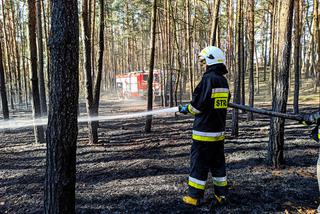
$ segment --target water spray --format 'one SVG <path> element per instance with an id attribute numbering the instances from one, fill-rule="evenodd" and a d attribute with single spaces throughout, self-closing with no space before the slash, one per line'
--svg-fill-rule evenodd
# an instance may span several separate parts
<path id="1" fill-rule="evenodd" d="M 178 107 L 173 107 L 171 108 L 161 109 L 157 110 L 141 112 L 126 114 L 118 115 L 114 115 L 100 116 L 94 117 L 82 116 L 78 118 L 78 123 L 83 123 L 95 121 L 106 121 L 120 119 L 136 118 L 151 115 L 158 115 L 178 112 Z M 298 114 L 299 115 L 285 113 L 275 112 L 270 110 L 264 109 L 254 108 L 247 106 L 233 103 L 229 103 L 229 107 L 237 109 L 243 109 L 241 110 L 249 111 L 254 113 L 266 115 L 272 117 L 278 117 L 292 120 L 301 121 L 307 119 L 302 116 L 304 115 Z M 28 119 L 12 120 L 0 122 L 0 130 L 7 129 L 11 129 L 24 128 L 28 127 L 46 125 L 48 121 L 43 117 L 44 118 L 32 119 Z M 312 124 L 317 124 L 316 120 L 306 121 Z"/>
<path id="2" fill-rule="evenodd" d="M 95 121 L 106 121 L 120 119 L 136 118 L 151 115 L 159 115 L 178 112 L 178 107 L 174 107 L 170 108 L 162 109 L 157 110 L 141 112 L 126 114 L 118 115 L 100 116 L 94 117 L 82 116 L 78 118 L 78 123 L 85 123 Z M 31 119 L 22 119 L 16 120 L 14 119 L 6 121 L 0 122 L 0 130 L 12 129 L 25 128 L 34 126 L 38 126 L 47 125 L 48 121 L 49 120 L 45 117 L 41 117 L 43 118 Z"/>

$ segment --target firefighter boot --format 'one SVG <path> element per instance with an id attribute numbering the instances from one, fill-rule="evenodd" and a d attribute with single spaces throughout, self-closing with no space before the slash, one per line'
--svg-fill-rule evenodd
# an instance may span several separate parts
<path id="1" fill-rule="evenodd" d="M 225 206 L 228 204 L 228 201 L 226 197 L 224 196 L 219 196 L 215 194 L 213 199 L 210 205 L 210 210 L 213 211 L 216 207 L 220 207 Z"/>
<path id="2" fill-rule="evenodd" d="M 185 196 L 183 197 L 183 201 L 186 205 L 195 206 L 199 206 L 203 204 L 203 200 L 201 199 L 194 198 L 190 196 Z"/>

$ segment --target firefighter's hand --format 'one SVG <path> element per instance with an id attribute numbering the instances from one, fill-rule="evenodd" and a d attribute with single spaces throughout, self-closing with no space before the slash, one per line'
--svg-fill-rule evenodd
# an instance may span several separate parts
<path id="1" fill-rule="evenodd" d="M 183 114 L 187 114 L 188 112 L 188 105 L 179 105 L 178 108 L 179 108 L 179 112 Z"/>
<path id="2" fill-rule="evenodd" d="M 320 120 L 320 112 L 316 112 L 316 113 L 307 114 L 303 115 L 303 119 L 302 123 L 307 125 L 318 124 L 319 126 Z"/>

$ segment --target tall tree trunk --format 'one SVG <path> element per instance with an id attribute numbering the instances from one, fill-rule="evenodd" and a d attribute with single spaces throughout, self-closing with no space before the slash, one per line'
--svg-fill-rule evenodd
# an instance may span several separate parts
<path id="1" fill-rule="evenodd" d="M 236 46 L 237 52 L 237 61 L 236 65 L 237 65 L 235 73 L 234 94 L 234 103 L 240 104 L 240 92 L 241 86 L 240 82 L 243 66 L 242 67 L 243 60 L 241 44 L 243 40 L 242 39 L 242 7 L 243 3 L 242 0 L 237 0 L 237 48 Z M 239 110 L 237 109 L 233 109 L 232 118 L 232 136 L 237 137 L 239 132 L 238 124 Z"/>
<path id="2" fill-rule="evenodd" d="M 38 51 L 38 69 L 40 88 L 40 97 L 41 111 L 43 115 L 46 115 L 47 113 L 46 91 L 45 87 L 44 70 L 44 65 L 43 40 L 42 27 L 41 8 L 41 1 L 39 0 L 37 0 L 36 6 L 37 10 L 37 25 Z"/>
<path id="3" fill-rule="evenodd" d="M 45 186 L 45 213 L 49 214 L 60 213 L 75 213 L 75 193 L 76 171 L 76 147 L 78 131 L 77 116 L 78 107 L 79 89 L 79 24 L 77 0 L 62 1 L 60 0 L 52 0 L 53 4 L 52 11 L 51 33 L 50 42 L 51 65 L 50 92 L 50 102 L 48 122 L 47 135 L 46 139 L 47 143 L 46 175 Z"/>
<path id="4" fill-rule="evenodd" d="M 29 43 L 31 62 L 31 68 L 32 80 L 31 78 L 32 85 L 33 107 L 34 118 L 40 118 L 41 116 L 40 98 L 39 95 L 39 84 L 37 72 L 37 55 L 36 34 L 36 9 L 35 0 L 28 0 L 28 11 L 29 9 L 28 17 L 29 23 L 28 21 L 29 33 Z M 35 138 L 37 143 L 44 143 L 44 133 L 43 126 L 38 126 L 34 125 L 34 130 Z"/>
<path id="5" fill-rule="evenodd" d="M 317 54 L 317 63 L 315 63 L 315 75 L 314 92 L 317 93 L 318 86 L 319 88 L 320 86 L 320 25 L 320 21 L 319 8 L 319 4 L 318 0 L 314 0 L 314 33 L 316 45 L 316 49 L 317 49 L 316 55 L 313 55 L 315 59 Z"/>
<path id="6" fill-rule="evenodd" d="M 10 66 L 11 60 L 11 56 L 9 53 L 8 35 L 6 26 L 6 22 L 7 14 L 5 13 L 5 9 L 6 5 L 4 0 L 1 0 L 2 4 L 2 9 L 3 25 L 2 23 L 4 38 L 4 50 L 6 58 L 6 62 L 4 65 L 5 70 L 7 70 L 9 74 L 9 85 L 10 89 L 9 91 L 10 99 L 10 103 L 11 109 L 14 109 L 14 103 L 13 101 L 14 93 L 12 85 L 13 81 L 12 82 L 11 64 Z"/>
<path id="7" fill-rule="evenodd" d="M 99 0 L 100 2 L 100 29 L 99 36 L 99 53 L 98 66 L 98 70 L 96 82 L 94 92 L 94 108 L 93 112 L 94 116 L 98 116 L 100 99 L 101 84 L 102 78 L 103 65 L 104 47 L 104 0 Z M 99 121 L 93 121 L 92 124 L 92 128 L 94 133 L 98 133 Z M 98 142 L 93 142 L 96 143 Z"/>
<path id="8" fill-rule="evenodd" d="M 247 12 L 243 10 L 247 7 L 243 6 L 248 4 L 246 3 L 248 2 L 242 1 L 241 22 L 240 34 L 241 34 L 239 38 L 240 38 L 240 47 L 241 57 L 240 55 L 241 60 L 240 63 L 242 67 L 240 70 L 241 72 L 241 79 L 240 81 L 241 87 L 240 91 L 241 95 L 240 101 L 242 105 L 245 105 L 246 102 L 245 97 L 246 99 L 245 88 L 245 83 L 246 65 L 246 51 L 245 46 L 246 39 L 244 34 L 246 26 L 245 27 L 244 17 L 244 13 Z M 245 113 L 244 109 L 243 111 L 242 109 L 241 113 Z"/>
<path id="9" fill-rule="evenodd" d="M 157 0 L 154 0 L 153 4 L 152 19 L 150 36 L 151 40 L 150 41 L 150 63 L 149 68 L 148 87 L 148 93 L 147 110 L 150 111 L 153 109 L 153 72 L 154 66 L 155 46 L 156 26 L 156 20 L 157 4 Z M 152 117 L 150 114 L 147 118 L 145 127 L 145 131 L 148 133 L 151 132 L 152 118 Z"/>
<path id="10" fill-rule="evenodd" d="M 248 41 L 249 45 L 248 50 L 249 72 L 249 103 L 250 107 L 253 107 L 254 105 L 254 88 L 255 90 L 254 83 L 254 2 L 255 4 L 254 0 L 250 0 L 248 4 L 249 8 L 249 16 L 248 20 L 249 24 L 248 29 Z M 248 120 L 251 121 L 253 120 L 253 114 L 252 112 L 248 112 Z"/>
<path id="11" fill-rule="evenodd" d="M 294 25 L 295 25 L 294 50 L 294 71 L 295 75 L 294 84 L 294 113 L 297 114 L 299 113 L 299 88 L 300 84 L 301 64 L 301 29 L 300 27 L 302 23 L 301 22 L 301 16 L 302 14 L 300 6 L 302 6 L 302 1 L 300 0 L 295 0 L 295 15 L 294 17 L 295 21 Z"/>
<path id="12" fill-rule="evenodd" d="M 219 19 L 219 15 L 220 5 L 221 0 L 215 0 L 214 2 L 214 6 L 213 11 L 214 15 L 212 21 L 211 31 L 210 38 L 210 42 L 212 46 L 216 46 L 217 44 L 216 45 L 217 35 L 217 28 Z"/>
<path id="13" fill-rule="evenodd" d="M 89 117 L 93 117 L 94 115 L 93 91 L 92 70 L 91 45 L 92 45 L 91 40 L 91 34 L 90 23 L 89 21 L 90 19 L 88 7 L 90 3 L 88 0 L 84 0 L 83 3 L 82 15 L 83 23 L 84 40 L 85 58 L 85 68 L 86 96 L 86 104 L 87 112 Z M 95 131 L 92 126 L 92 122 L 90 120 L 88 123 L 88 127 L 89 143 L 93 144 L 98 143 L 98 135 Z"/>
<path id="14" fill-rule="evenodd" d="M 279 48 L 282 57 L 279 61 L 280 68 L 276 80 L 276 88 L 275 95 L 273 99 L 272 107 L 273 111 L 285 113 L 286 111 L 288 95 L 288 81 L 290 65 L 290 61 L 292 41 L 291 42 L 292 32 L 293 16 L 294 0 L 285 0 L 280 3 L 280 9 Z M 278 118 L 271 118 L 270 124 L 269 147 L 269 151 L 268 155 L 269 161 L 274 167 L 278 168 L 284 164 L 284 158 L 283 154 L 284 144 L 284 128 L 285 120 Z"/>
<path id="15" fill-rule="evenodd" d="M 175 85 L 175 104 L 177 107 L 178 103 L 178 93 L 180 82 L 182 70 L 182 65 L 180 49 L 181 48 L 178 41 L 177 26 L 177 15 L 178 17 L 177 10 L 177 3 L 176 1 L 175 6 L 176 9 L 175 16 L 173 16 L 173 29 L 174 37 L 175 49 L 177 53 L 178 70 L 177 79 Z M 181 96 L 180 97 L 181 99 Z"/>
<path id="16" fill-rule="evenodd" d="M 276 21 L 277 15 L 276 13 L 277 9 L 276 4 L 277 6 L 277 2 L 276 0 L 272 0 L 272 7 L 271 12 L 272 10 L 271 17 L 271 38 L 270 57 L 270 75 L 269 79 L 270 91 L 271 96 L 275 95 L 274 94 L 274 84 L 275 62 L 275 52 L 276 48 L 275 47 L 276 29 Z"/>
<path id="17" fill-rule="evenodd" d="M 0 40 L 0 93 L 2 105 L 3 118 L 4 120 L 8 120 L 9 118 L 9 111 L 7 97 L 5 81 L 5 77 L 3 64 L 2 49 L 2 43 Z"/>
<path id="18" fill-rule="evenodd" d="M 193 89 L 194 89 L 193 80 L 192 59 L 191 42 L 191 32 L 190 25 L 191 27 L 190 6 L 190 0 L 186 0 L 185 5 L 186 3 L 186 26 L 187 36 L 186 34 L 187 40 L 187 69 L 188 69 L 190 85 L 189 92 L 190 99 L 192 99 Z"/>
<path id="19" fill-rule="evenodd" d="M 90 24 L 92 23 L 91 32 L 91 36 L 92 42 L 91 40 L 92 47 L 91 45 L 92 51 L 91 50 L 92 66 L 92 78 L 94 81 L 95 77 L 95 67 L 96 69 L 95 60 L 95 39 L 96 19 L 96 0 L 89 0 L 91 1 L 90 5 L 91 9 L 89 11 L 91 19 L 90 20 Z M 91 18 L 91 11 L 93 7 L 93 13 Z"/>
<path id="20" fill-rule="evenodd" d="M 264 48 L 264 71 L 263 80 L 265 83 L 266 79 L 267 73 L 268 57 L 267 55 L 268 53 L 268 44 L 269 36 L 268 34 L 270 33 L 266 33 L 265 35 Z M 269 28 L 269 14 L 267 14 L 265 20 L 264 24 L 265 26 L 265 32 L 268 32 Z"/>
<path id="21" fill-rule="evenodd" d="M 230 17 L 230 19 L 228 23 L 228 35 L 227 42 L 228 46 L 227 46 L 229 51 L 227 53 L 227 61 L 230 75 L 231 79 L 234 79 L 233 75 L 234 73 L 234 34 L 234 29 L 233 6 L 233 0 L 228 0 L 227 4 L 228 12 L 228 17 Z"/>
<path id="22" fill-rule="evenodd" d="M 171 1 L 169 0 L 167 0 L 167 15 L 166 19 L 167 29 L 167 43 L 168 47 L 167 49 L 168 53 L 167 58 L 168 76 L 169 94 L 169 106 L 172 107 L 173 107 L 173 75 L 172 62 L 173 64 L 172 57 L 173 52 L 172 54 L 171 28 L 171 14 L 172 16 L 171 8 Z"/>
<path id="23" fill-rule="evenodd" d="M 10 0 L 12 16 L 12 27 L 14 39 L 13 37 L 13 43 L 15 54 L 16 65 L 17 79 L 17 84 L 18 86 L 17 91 L 19 104 L 22 104 L 22 95 L 21 78 L 20 59 L 20 55 L 18 49 L 17 38 L 18 36 L 16 32 L 16 27 L 18 26 L 18 22 L 16 22 L 16 18 L 15 8 L 13 0 Z"/>
<path id="24" fill-rule="evenodd" d="M 47 18 L 45 18 L 49 15 L 46 12 L 44 2 L 43 0 L 39 0 L 41 3 L 42 13 L 43 17 L 44 29 L 44 35 L 46 43 L 45 48 L 46 46 L 46 73 L 48 80 L 47 87 L 49 91 L 49 85 L 50 79 L 49 81 L 50 74 L 49 76 L 50 70 L 50 57 L 48 41 L 49 34 L 48 36 L 49 27 L 49 23 L 47 23 Z M 47 5 L 51 3 L 49 2 L 47 2 Z M 47 6 L 48 8 L 50 7 L 48 6 Z"/>

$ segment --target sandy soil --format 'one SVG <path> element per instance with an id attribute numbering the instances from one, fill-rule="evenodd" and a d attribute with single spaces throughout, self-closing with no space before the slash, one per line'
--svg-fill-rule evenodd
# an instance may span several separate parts
<path id="1" fill-rule="evenodd" d="M 199 208 L 192 208 L 184 206 L 181 201 L 181 197 L 187 193 L 187 182 L 191 139 L 192 117 L 172 114 L 154 118 L 153 133 L 149 134 L 144 133 L 144 118 L 102 122 L 99 131 L 100 143 L 96 145 L 87 145 L 86 125 L 79 125 L 79 131 L 77 157 L 77 171 L 76 204 L 77 213 L 209 213 L 209 206 L 205 205 Z M 240 134 L 239 139 L 231 139 L 230 134 L 230 120 L 231 114 L 229 114 L 227 130 L 226 153 L 228 176 L 230 184 L 230 203 L 227 207 L 216 210 L 217 213 L 314 213 L 318 203 L 318 189 L 316 177 L 316 165 L 318 154 L 318 145 L 309 138 L 310 128 L 302 126 L 292 121 L 287 121 L 285 153 L 287 165 L 284 169 L 276 170 L 266 165 L 266 151 L 268 139 L 269 118 L 257 116 L 255 122 L 246 122 L 245 115 L 241 115 Z M 0 131 L 0 213 L 42 213 L 43 205 L 43 188 L 45 168 L 45 145 L 34 144 L 32 128 L 6 131 Z M 144 102 L 118 102 L 110 101 L 102 104 L 102 114 L 144 110 Z M 212 182 L 208 182 L 206 197 L 210 199 L 213 194 Z M 304 110 L 313 110 L 306 105 Z"/>

